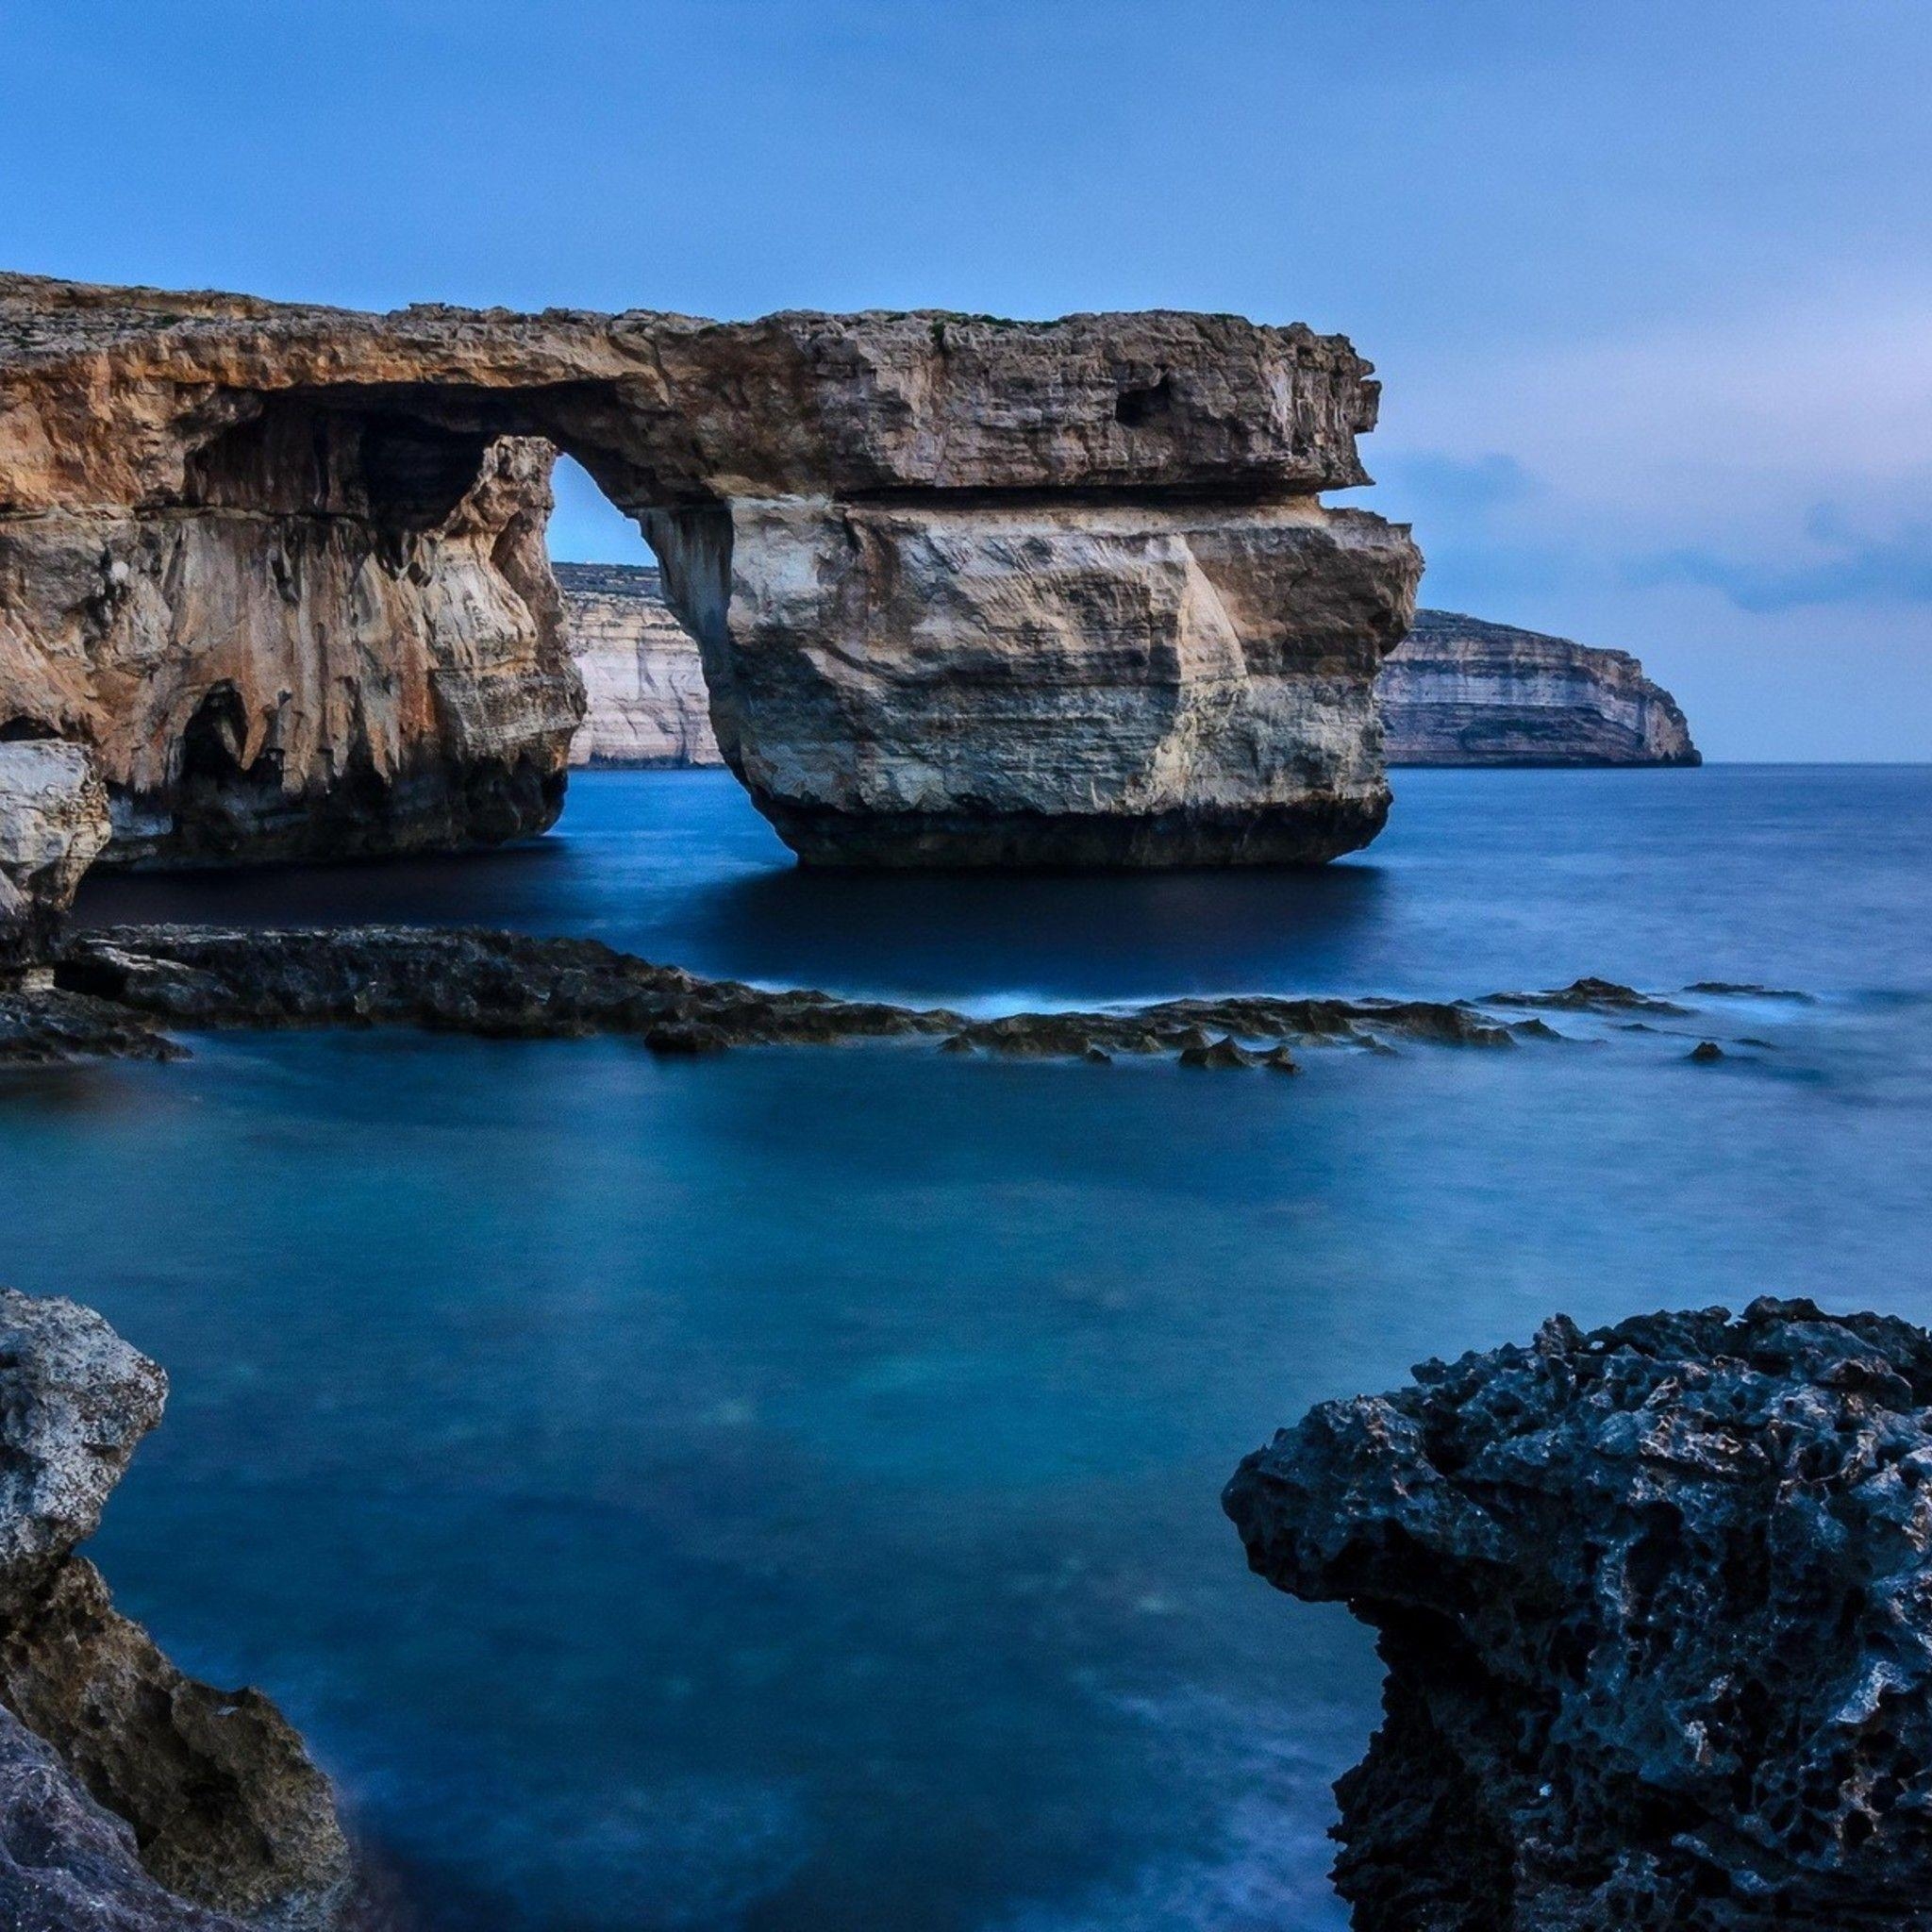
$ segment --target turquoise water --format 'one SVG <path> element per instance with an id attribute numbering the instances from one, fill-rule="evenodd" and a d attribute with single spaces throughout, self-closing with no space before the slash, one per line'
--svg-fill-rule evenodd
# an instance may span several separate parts
<path id="1" fill-rule="evenodd" d="M 705 970 L 989 1006 L 1236 990 L 1474 993 L 1600 973 L 1657 989 L 1719 977 L 1806 990 L 1814 1001 L 1708 1001 L 1695 1019 L 1511 1053 L 1311 1054 L 1303 1078 L 964 1060 L 891 1045 L 657 1063 L 625 1042 L 504 1043 L 354 1034 L 201 1040 L 191 1062 L 12 1079 L 0 1092 L 6 1279 L 94 1304 L 174 1375 L 170 1414 L 114 1499 L 94 1550 L 121 1600 L 192 1670 L 266 1686 L 307 1733 L 425 1928 L 985 1928 L 990 1932 L 1341 1926 L 1325 1883 L 1328 1780 L 1361 1751 L 1379 1678 L 1364 1636 L 1341 1611 L 1298 1607 L 1249 1577 L 1216 1495 L 1240 1455 L 1321 1397 L 1392 1384 L 1420 1357 L 1524 1336 L 1554 1308 L 1583 1319 L 1786 1291 L 1932 1319 L 1932 772 L 1722 768 L 1654 774 L 1402 773 L 1391 831 L 1368 854 L 1315 876 L 841 881 L 798 874 L 727 779 L 713 774 L 580 779 L 559 835 L 536 849 L 450 864 L 104 884 L 88 917 L 427 917 L 589 932 Z M 1682 1058 L 1706 1035 L 1735 1047 L 1715 1068 Z"/>

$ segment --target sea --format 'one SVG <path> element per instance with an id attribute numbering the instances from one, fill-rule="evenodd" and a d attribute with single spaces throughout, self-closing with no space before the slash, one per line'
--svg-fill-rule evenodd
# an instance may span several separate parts
<path id="1" fill-rule="evenodd" d="M 170 1372 L 173 1394 L 90 1546 L 122 1606 L 195 1674 L 264 1688 L 306 1734 L 382 1877 L 421 1932 L 1254 1932 L 1344 1925 L 1327 1881 L 1332 1785 L 1377 1723 L 1380 1674 L 1368 1633 L 1340 1607 L 1297 1604 L 1250 1574 L 1218 1495 L 1240 1457 L 1321 1401 L 1400 1385 L 1415 1362 L 1528 1339 L 1541 1323 L 1787 1295 L 1932 1320 L 1932 768 L 1709 766 L 1689 772 L 1401 771 L 1390 829 L 1371 849 L 1321 871 L 1124 876 L 856 877 L 801 872 L 724 774 L 584 774 L 543 841 L 466 859 L 96 880 L 80 919 L 472 924 L 590 936 L 706 974 L 995 1011 L 1242 991 L 1477 997 L 1600 976 L 1672 998 L 1685 1013 L 1546 1014 L 1563 1038 L 1509 1048 L 1307 1049 L 1302 1074 L 942 1057 L 925 1041 L 658 1060 L 629 1041 L 487 1042 L 391 1031 L 200 1036 L 188 1061 L 10 1075 L 0 1089 L 0 1280 L 91 1304 Z"/>

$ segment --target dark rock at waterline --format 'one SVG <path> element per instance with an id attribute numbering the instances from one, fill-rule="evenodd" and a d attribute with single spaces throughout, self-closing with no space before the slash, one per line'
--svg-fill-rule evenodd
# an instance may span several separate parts
<path id="1" fill-rule="evenodd" d="M 0 984 L 0 1067 L 52 1066 L 85 1058 L 167 1059 L 186 1057 L 186 1050 L 158 1031 L 156 1021 L 125 1006 L 45 985 L 16 984 Z"/>
<path id="2" fill-rule="evenodd" d="M 1401 1391 L 1324 1404 L 1241 1464 L 1224 1497 L 1257 1574 L 1307 1601 L 1341 1601 L 1376 1628 L 1387 1669 L 1383 1723 L 1363 1763 L 1341 1779 L 1337 1883 L 1364 1932 L 1585 1932 L 1600 1927 L 1816 1932 L 1932 1926 L 1932 1335 L 1890 1317 L 1824 1315 L 1811 1302 L 1765 1300 L 1734 1320 L 1724 1309 L 1647 1315 L 1587 1335 L 1559 1316 L 1531 1344 L 1423 1365 Z"/>
<path id="3" fill-rule="evenodd" d="M 1686 1057 L 1689 1060 L 1698 1063 L 1711 1063 L 1723 1060 L 1726 1057 L 1723 1048 L 1715 1041 L 1706 1040 L 1698 1042 Z"/>
<path id="4" fill-rule="evenodd" d="M 286 1721 L 258 1690 L 219 1691 L 176 1671 L 143 1630 L 114 1611 L 97 1571 L 75 1553 L 164 1404 L 166 1378 L 95 1315 L 71 1302 L 0 1291 L 0 1923 L 10 1928 L 259 1928 L 259 1932 L 337 1932 L 371 1922 L 328 1788 Z"/>
<path id="5" fill-rule="evenodd" d="M 1487 1004 L 1607 1014 L 1636 1011 L 1683 1017 L 1690 1009 L 1662 997 L 1647 994 L 1621 983 L 1586 975 L 1562 988 L 1548 991 L 1502 992 L 1488 995 Z"/>
<path id="6" fill-rule="evenodd" d="M 1792 989 L 1774 988 L 1752 982 L 1735 982 L 1717 980 L 1702 980 L 1692 983 L 1685 989 L 1686 992 L 1739 998 L 1758 998 L 1807 1004 L 1815 1004 L 1815 995 Z"/>
<path id="7" fill-rule="evenodd" d="M 496 1038 L 631 1036 L 661 1054 L 692 1055 L 736 1046 L 827 1044 L 866 1040 L 931 1038 L 954 1053 L 975 1049 L 1006 1057 L 1086 1058 L 1098 1054 L 1174 1057 L 1229 1036 L 1240 1053 L 1272 1060 L 1292 1044 L 1383 1045 L 1386 1035 L 1431 1043 L 1503 1048 L 1550 1031 L 1537 1020 L 1504 1024 L 1463 1002 L 1249 997 L 1184 999 L 1119 1011 L 1025 1013 L 973 1021 L 952 1010 L 840 999 L 819 991 L 774 991 L 654 964 L 596 942 L 487 931 L 382 927 L 245 931 L 160 925 L 76 935 L 59 955 L 55 990 L 148 1023 L 197 1027 L 405 1024 Z"/>
<path id="8" fill-rule="evenodd" d="M 1206 1044 L 1191 1044 L 1183 1048 L 1178 1057 L 1179 1065 L 1190 1068 L 1221 1070 L 1257 1067 L 1260 1062 L 1260 1056 L 1243 1047 L 1230 1036 L 1224 1036 Z"/>

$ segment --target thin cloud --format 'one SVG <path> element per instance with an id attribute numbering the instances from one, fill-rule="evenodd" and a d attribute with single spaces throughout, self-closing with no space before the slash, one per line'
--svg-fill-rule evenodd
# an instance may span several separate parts
<path id="1" fill-rule="evenodd" d="M 1811 538 L 1828 549 L 1826 555 L 1799 565 L 1768 566 L 1695 549 L 1668 552 L 1644 561 L 1631 573 L 1631 580 L 1639 584 L 1687 583 L 1718 591 L 1743 611 L 1758 613 L 1839 605 L 1932 605 L 1932 525 L 1915 524 L 1881 538 L 1863 537 L 1846 528 L 1840 514 L 1827 508 L 1814 512 L 1807 525 Z"/>

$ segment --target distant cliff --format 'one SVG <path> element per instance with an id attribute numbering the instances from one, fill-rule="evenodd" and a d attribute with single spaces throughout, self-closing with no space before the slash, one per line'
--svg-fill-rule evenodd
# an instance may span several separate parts
<path id="1" fill-rule="evenodd" d="M 696 642 L 674 617 L 662 596 L 659 573 L 651 567 L 558 562 L 552 567 L 564 595 L 566 634 L 586 686 L 587 713 L 570 746 L 570 765 L 677 766 L 717 765 L 723 762 L 709 719 L 707 691 Z"/>
<path id="2" fill-rule="evenodd" d="M 1639 660 L 1621 651 L 1591 648 L 1562 639 L 1445 611 L 1422 609 L 1407 640 L 1385 660 L 1377 681 L 1389 763 L 1434 765 L 1693 765 L 1701 762 L 1685 718 L 1672 695 L 1644 675 Z"/>
<path id="3" fill-rule="evenodd" d="M 1390 764 L 1597 765 L 1699 763 L 1685 718 L 1671 694 L 1644 676 L 1640 661 L 1626 654 L 1448 612 L 1422 609 L 1407 641 L 1385 660 L 1377 683 Z M 561 563 L 553 566 L 564 594 L 567 633 L 588 694 L 588 711 L 569 751 L 571 765 L 681 766 L 720 764 L 698 649 L 663 601 L 658 571 L 641 566 Z"/>

